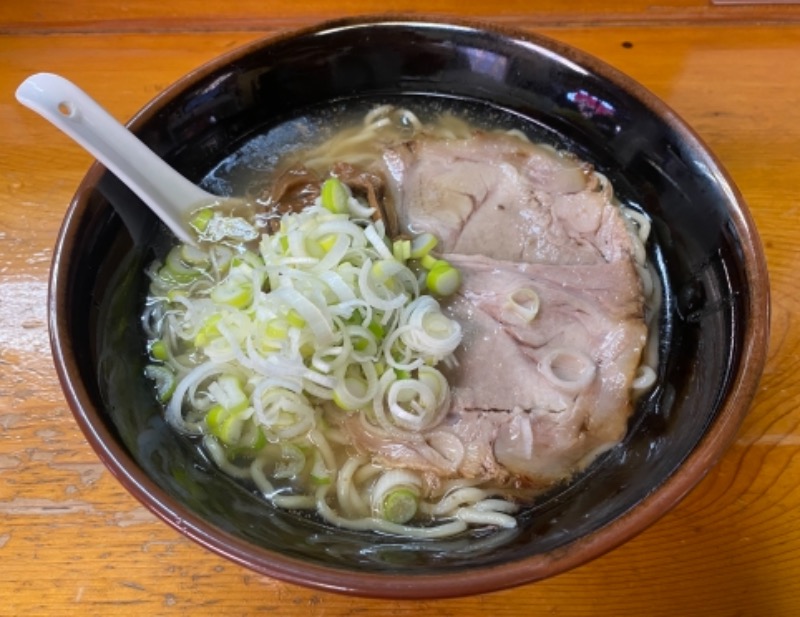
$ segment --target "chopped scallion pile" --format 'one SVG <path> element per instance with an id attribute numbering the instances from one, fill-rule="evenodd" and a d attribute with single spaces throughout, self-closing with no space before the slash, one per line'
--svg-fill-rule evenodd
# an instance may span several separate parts
<path id="1" fill-rule="evenodd" d="M 371 220 L 369 207 L 355 199 L 346 184 L 333 177 L 325 181 L 317 204 L 298 213 L 285 213 L 275 234 L 261 236 L 258 249 L 201 243 L 200 248 L 181 245 L 170 250 L 163 263 L 152 267 L 148 318 L 153 324 L 146 375 L 154 381 L 158 398 L 166 404 L 166 420 L 184 432 L 215 438 L 232 457 L 255 452 L 271 443 L 299 440 L 307 451 L 284 451 L 281 473 L 305 474 L 317 484 L 331 481 L 324 457 L 304 436 L 323 423 L 319 410 L 328 405 L 346 414 L 369 413 L 372 421 L 404 429 L 421 429 L 439 421 L 448 397 L 447 383 L 435 365 L 452 354 L 462 338 L 459 324 L 443 314 L 437 299 L 455 293 L 461 280 L 457 268 L 431 254 L 437 241 L 431 234 L 388 240 L 382 223 Z M 413 514 L 413 492 L 405 489 L 388 493 L 382 507 L 388 520 L 398 522 Z M 228 225 L 213 209 L 203 209 L 192 219 L 197 231 Z"/>

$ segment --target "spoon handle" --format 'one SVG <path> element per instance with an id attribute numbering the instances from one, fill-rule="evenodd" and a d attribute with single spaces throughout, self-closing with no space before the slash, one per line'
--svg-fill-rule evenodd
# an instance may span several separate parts
<path id="1" fill-rule="evenodd" d="M 16 95 L 19 102 L 38 113 L 82 146 L 122 181 L 151 208 L 181 241 L 195 244 L 196 240 L 188 226 L 189 214 L 202 205 L 214 202 L 217 198 L 201 189 L 174 170 L 81 89 L 66 79 L 55 74 L 41 73 L 28 78 L 17 88 Z"/>

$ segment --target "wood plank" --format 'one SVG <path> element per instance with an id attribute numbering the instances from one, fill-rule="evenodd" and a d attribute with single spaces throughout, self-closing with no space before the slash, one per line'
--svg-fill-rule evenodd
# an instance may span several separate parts
<path id="1" fill-rule="evenodd" d="M 185 0 L 158 3 L 151 0 L 130 0 L 120 3 L 97 2 L 90 0 L 67 2 L 60 0 L 32 0 L 28 2 L 7 2 L 0 4 L 0 33 L 47 32 L 162 32 L 242 30 L 256 31 L 298 27 L 309 23 L 348 16 L 381 13 L 404 13 L 487 18 L 497 22 L 515 24 L 521 21 L 547 26 L 670 23 L 675 24 L 697 21 L 716 23 L 758 22 L 783 23 L 800 19 L 800 7 L 783 3 L 720 5 L 704 0 L 611 0 L 601 3 L 590 0 L 563 2 L 556 0 L 507 0 L 500 4 L 483 0 L 467 3 L 456 0 L 431 0 L 423 4 L 412 0 L 392 0 L 377 5 L 369 0 L 344 0 L 335 4 L 325 0 L 298 2 L 294 0 L 243 0 L 233 3 L 192 2 Z"/>

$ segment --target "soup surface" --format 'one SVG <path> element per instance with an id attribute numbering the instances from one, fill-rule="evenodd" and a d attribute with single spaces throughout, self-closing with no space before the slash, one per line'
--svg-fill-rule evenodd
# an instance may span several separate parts
<path id="1" fill-rule="evenodd" d="M 246 193 L 251 205 L 237 212 L 199 211 L 192 221 L 201 239 L 197 247 L 177 246 L 150 267 L 151 288 L 142 318 L 152 363 L 147 367 L 169 422 L 177 431 L 202 438 L 203 446 L 222 470 L 251 484 L 277 507 L 310 511 L 339 526 L 416 537 L 443 537 L 476 525 L 513 527 L 520 504 L 580 471 L 623 438 L 636 396 L 653 385 L 659 287 L 645 255 L 650 223 L 640 212 L 620 204 L 608 179 L 574 155 L 532 140 L 516 128 L 499 129 L 446 113 L 428 114 L 424 121 L 411 110 L 386 105 L 371 109 L 359 122 L 333 132 L 311 148 L 283 148 L 278 156 L 257 138 L 207 179 L 212 191 Z"/>

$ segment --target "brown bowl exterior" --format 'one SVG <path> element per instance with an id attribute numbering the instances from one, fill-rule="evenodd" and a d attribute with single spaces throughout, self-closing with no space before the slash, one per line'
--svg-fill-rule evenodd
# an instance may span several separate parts
<path id="1" fill-rule="evenodd" d="M 137 319 L 146 287 L 143 266 L 163 249 L 164 235 L 148 210 L 98 164 L 89 171 L 68 210 L 54 254 L 49 301 L 52 349 L 59 377 L 78 424 L 103 462 L 130 492 L 161 519 L 209 549 L 265 575 L 321 589 L 374 597 L 417 598 L 469 595 L 510 587 L 549 577 L 586 562 L 623 543 L 657 520 L 702 479 L 733 439 L 754 394 L 765 360 L 769 319 L 769 288 L 763 251 L 747 207 L 725 171 L 690 128 L 651 93 L 607 65 L 579 51 L 537 35 L 467 23 L 445 23 L 399 16 L 339 21 L 255 43 L 204 66 L 167 89 L 132 120 L 130 128 L 188 178 L 199 182 L 215 165 L 255 135 L 319 107 L 360 105 L 385 100 L 449 100 L 478 105 L 529 128 L 537 137 L 572 150 L 609 176 L 622 197 L 649 212 L 657 240 L 651 256 L 660 268 L 667 291 L 661 317 L 661 364 L 657 390 L 640 402 L 626 439 L 572 482 L 549 493 L 519 516 L 519 529 L 486 534 L 482 529 L 445 541 L 405 542 L 385 536 L 336 530 L 314 520 L 275 510 L 216 471 L 193 444 L 176 437 L 165 425 L 142 371 L 146 359 Z"/>

